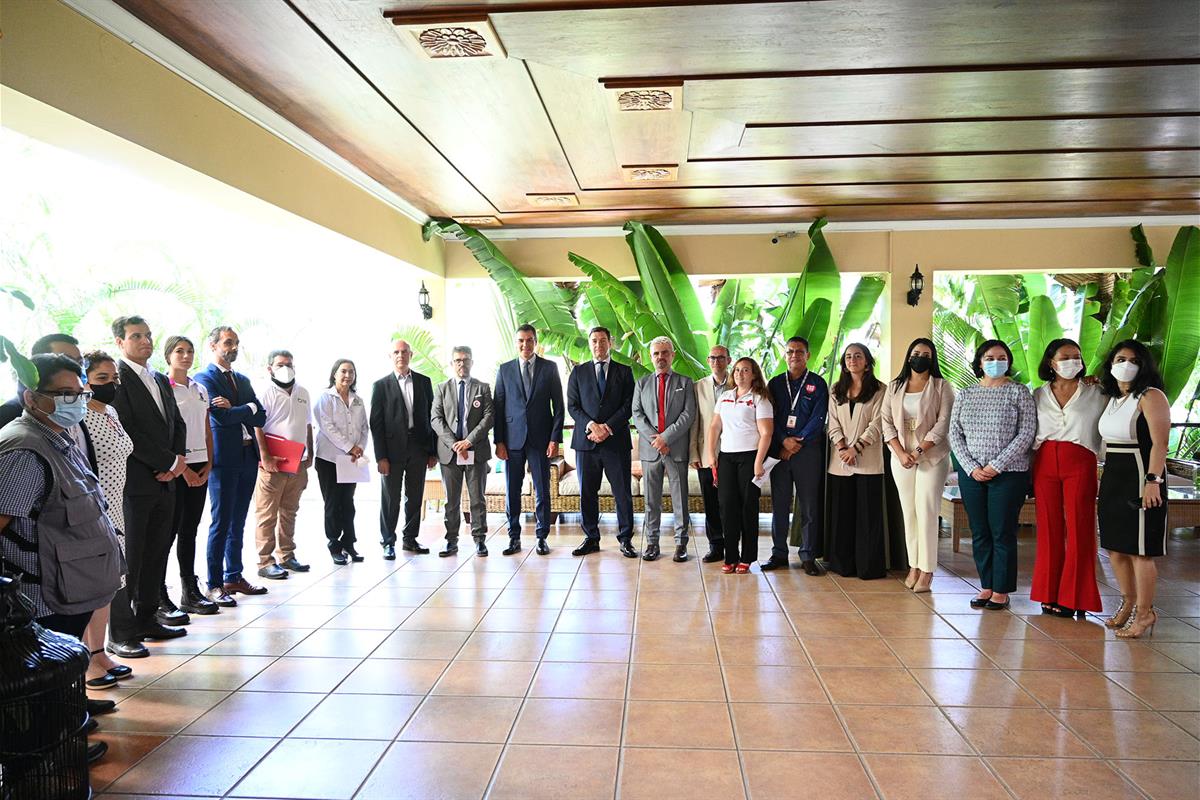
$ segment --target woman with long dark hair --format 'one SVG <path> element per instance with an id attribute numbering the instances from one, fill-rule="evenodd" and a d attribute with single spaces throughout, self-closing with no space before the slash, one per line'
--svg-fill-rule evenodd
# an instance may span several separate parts
<path id="1" fill-rule="evenodd" d="M 1046 383 L 1033 392 L 1038 415 L 1038 427 L 1034 444 L 1033 479 L 1037 519 L 1037 545 L 1030 599 L 1041 603 L 1041 612 L 1061 617 L 1085 616 L 1087 611 L 1101 611 L 1102 605 L 1095 578 L 1097 555 L 1096 534 L 1097 460 L 1101 445 L 1098 423 L 1106 402 L 1097 384 L 1081 380 L 1086 372 L 1079 345 L 1071 339 L 1059 338 L 1048 343 L 1038 367 L 1038 377 Z"/>
<path id="2" fill-rule="evenodd" d="M 841 373 L 836 383 L 831 387 L 827 431 L 831 446 L 828 468 L 829 520 L 829 545 L 826 556 L 830 569 L 843 576 L 870 579 L 885 577 L 887 560 L 883 520 L 884 493 L 882 440 L 880 415 L 886 389 L 874 374 L 875 361 L 869 350 L 863 344 L 853 343 L 844 348 L 841 358 Z"/>
<path id="3" fill-rule="evenodd" d="M 327 544 L 333 563 L 340 565 L 364 560 L 356 550 L 354 494 L 356 483 L 338 483 L 336 463 L 339 457 L 362 458 L 367 441 L 368 425 L 365 403 L 356 393 L 357 375 L 354 362 L 348 359 L 337 359 L 331 370 L 328 389 L 317 399 L 314 416 L 318 429 L 315 445 L 316 457 L 315 464 L 324 505 L 324 519 Z"/>
<path id="4" fill-rule="evenodd" d="M 888 385 L 881 409 L 881 425 L 884 442 L 891 448 L 893 455 L 891 474 L 898 493 L 903 514 L 905 538 L 909 569 L 904 585 L 917 593 L 930 592 L 937 561 L 940 507 L 946 479 L 950 466 L 948 432 L 955 396 L 953 387 L 941 375 L 936 346 L 929 338 L 919 337 L 909 344 L 904 365 L 897 377 Z"/>
<path id="5" fill-rule="evenodd" d="M 1100 377 L 1102 390 L 1109 402 L 1100 417 L 1099 431 L 1106 445 L 1105 465 L 1099 492 L 1100 545 L 1109 551 L 1110 561 L 1122 593 L 1122 602 L 1115 615 L 1106 621 L 1106 627 L 1117 628 L 1117 637 L 1135 639 L 1152 630 L 1158 617 L 1153 607 L 1157 575 L 1154 558 L 1166 555 L 1167 516 L 1165 466 L 1170 427 L 1170 407 L 1163 390 L 1163 382 L 1151 353 L 1142 343 L 1131 339 L 1117 343 L 1105 361 Z"/>
<path id="6" fill-rule="evenodd" d="M 732 371 L 734 388 L 721 393 L 706 437 L 709 463 L 717 463 L 717 483 L 725 546 L 724 573 L 744 574 L 750 572 L 750 564 L 757 560 L 759 500 L 762 490 L 752 482 L 765 476 L 764 462 L 774 427 L 774 411 L 761 369 L 755 359 L 744 357 L 736 361 Z M 717 440 L 721 443 L 719 459 L 711 449 Z"/>

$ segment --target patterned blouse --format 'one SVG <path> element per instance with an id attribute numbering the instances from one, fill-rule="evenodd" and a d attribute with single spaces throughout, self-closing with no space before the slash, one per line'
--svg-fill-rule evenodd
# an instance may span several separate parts
<path id="1" fill-rule="evenodd" d="M 99 482 L 109 505 L 108 515 L 117 531 L 123 534 L 125 530 L 123 514 L 123 499 L 126 476 L 127 461 L 134 448 L 132 441 L 121 424 L 116 410 L 111 406 L 105 406 L 104 412 L 97 412 L 89 406 L 86 413 L 85 422 L 95 450 Z M 123 545 L 123 535 L 117 539 Z"/>
<path id="2" fill-rule="evenodd" d="M 1029 389 L 1020 383 L 1010 381 L 993 388 L 975 384 L 960 391 L 952 412 L 949 433 L 952 451 L 966 473 L 990 465 L 1001 473 L 1027 471 L 1030 466 L 1030 456 L 1037 429 L 1037 409 Z"/>

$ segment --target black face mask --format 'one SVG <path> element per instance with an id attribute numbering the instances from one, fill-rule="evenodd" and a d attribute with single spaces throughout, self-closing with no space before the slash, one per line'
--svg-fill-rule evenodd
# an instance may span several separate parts
<path id="1" fill-rule="evenodd" d="M 114 382 L 100 385 L 90 385 L 86 387 L 92 391 L 94 399 L 106 405 L 111 405 L 115 397 L 118 384 Z"/>
<path id="2" fill-rule="evenodd" d="M 909 365 L 914 372 L 921 374 L 928 372 L 932 365 L 932 359 L 928 356 L 919 355 L 921 356 L 913 356 L 909 361 Z"/>

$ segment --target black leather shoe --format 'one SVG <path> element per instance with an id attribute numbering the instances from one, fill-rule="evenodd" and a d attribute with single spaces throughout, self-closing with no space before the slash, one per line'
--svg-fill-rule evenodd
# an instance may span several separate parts
<path id="1" fill-rule="evenodd" d="M 149 650 L 137 640 L 130 640 L 128 641 L 112 641 L 107 644 L 105 649 L 108 654 L 122 658 L 140 658 L 149 657 Z"/>
<path id="2" fill-rule="evenodd" d="M 801 561 L 801 566 L 807 576 L 820 576 L 825 574 L 825 570 L 818 565 L 815 560 Z"/>
<path id="3" fill-rule="evenodd" d="M 158 624 L 165 626 L 180 626 L 190 624 L 190 617 L 185 613 L 179 610 L 172 613 L 166 613 L 160 608 L 155 615 L 155 619 Z"/>
<path id="4" fill-rule="evenodd" d="M 981 609 L 986 607 L 991 601 L 990 596 L 987 598 L 972 598 L 970 602 L 970 607 L 976 609 Z"/>
<path id="5" fill-rule="evenodd" d="M 343 546 L 344 553 L 352 563 L 361 563 L 366 559 L 356 551 L 352 544 L 349 546 Z"/>
<path id="6" fill-rule="evenodd" d="M 384 560 L 395 560 L 396 558 L 395 549 L 393 545 L 383 545 L 383 556 Z"/>
<path id="7" fill-rule="evenodd" d="M 290 572 L 306 572 L 310 571 L 310 565 L 303 564 L 296 559 L 294 555 L 281 562 L 279 566 Z"/>
<path id="8" fill-rule="evenodd" d="M 600 551 L 599 541 L 586 537 L 582 544 L 572 551 L 572 555 L 577 557 L 584 556 L 588 554 Z"/>
<path id="9" fill-rule="evenodd" d="M 160 600 L 158 613 L 168 615 L 178 613 L 179 609 L 170 598 L 167 587 L 165 584 L 160 587 Z"/>
<path id="10" fill-rule="evenodd" d="M 724 561 L 724 547 L 723 542 L 714 542 L 710 544 L 710 549 L 702 558 L 702 563 L 712 563 Z"/>
<path id="11" fill-rule="evenodd" d="M 778 569 L 789 569 L 789 561 L 785 558 L 781 559 L 773 556 L 768 561 L 760 564 L 761 571 L 770 571 Z"/>
<path id="12" fill-rule="evenodd" d="M 119 680 L 124 680 L 133 677 L 133 672 L 131 668 L 125 665 L 119 665 L 107 670 L 107 673 Z"/>
<path id="13" fill-rule="evenodd" d="M 1011 598 L 1006 598 L 1006 600 L 1002 603 L 995 602 L 990 599 L 985 603 L 984 608 L 988 610 L 1005 610 L 1009 608 Z"/>
<path id="14" fill-rule="evenodd" d="M 198 580 L 196 576 L 192 576 L 183 580 L 180 608 L 189 614 L 204 615 L 218 614 L 219 610 L 217 605 L 205 597 L 198 587 Z"/>
<path id="15" fill-rule="evenodd" d="M 89 715 L 87 722 L 85 723 L 83 731 L 85 736 L 88 736 L 98 729 L 99 725 L 97 720 Z"/>
<path id="16" fill-rule="evenodd" d="M 141 631 L 139 635 L 144 639 L 159 640 L 165 640 L 179 638 L 187 635 L 187 629 L 180 627 L 173 627 L 167 626 L 157 623 L 153 623 Z"/>
<path id="17" fill-rule="evenodd" d="M 88 689 L 99 690 L 107 689 L 116 687 L 118 683 L 118 679 L 107 672 L 96 678 L 86 680 L 85 685 Z"/>
<path id="18" fill-rule="evenodd" d="M 502 555 L 508 556 L 520 552 L 522 548 L 520 540 L 510 540 L 509 546 L 502 551 Z"/>
<path id="19" fill-rule="evenodd" d="M 86 703 L 86 707 L 87 713 L 91 716 L 96 716 L 111 713 L 116 710 L 116 701 L 87 698 Z"/>
<path id="20" fill-rule="evenodd" d="M 439 557 L 449 557 L 457 555 L 458 551 L 458 547 L 456 543 L 448 543 L 445 549 L 438 552 Z"/>
<path id="21" fill-rule="evenodd" d="M 550 549 L 545 539 L 538 539 L 535 551 L 538 555 L 543 556 L 550 554 Z"/>
<path id="22" fill-rule="evenodd" d="M 688 559 L 687 545 L 677 545 L 675 552 L 672 559 L 675 562 L 679 563 L 686 562 Z"/>
<path id="23" fill-rule="evenodd" d="M 206 596 L 211 602 L 220 607 L 235 607 L 237 603 L 236 599 L 226 592 L 222 585 L 210 589 Z"/>
<path id="24" fill-rule="evenodd" d="M 480 557 L 488 557 L 488 549 L 484 540 L 478 540 L 476 543 L 476 555 Z"/>
<path id="25" fill-rule="evenodd" d="M 409 552 L 416 554 L 427 554 L 431 551 L 429 548 L 421 546 L 419 543 L 414 541 L 415 542 L 406 542 L 402 544 L 402 551 Z"/>
<path id="26" fill-rule="evenodd" d="M 276 564 L 271 564 L 266 567 L 260 568 L 257 574 L 261 577 L 272 580 L 282 580 L 288 578 L 288 572 L 284 569 Z"/>
<path id="27" fill-rule="evenodd" d="M 346 565 L 350 562 L 347 556 L 343 551 L 339 551 L 331 554 L 332 561 L 337 565 Z"/>
<path id="28" fill-rule="evenodd" d="M 630 542 L 626 541 L 620 544 L 619 551 L 625 558 L 638 558 L 638 554 Z"/>
<path id="29" fill-rule="evenodd" d="M 643 555 L 642 556 L 643 560 L 648 561 L 653 561 L 658 559 L 661 554 L 660 545 L 657 543 L 653 543 L 647 545 Z"/>
<path id="30" fill-rule="evenodd" d="M 102 741 L 92 743 L 88 743 L 86 754 L 87 762 L 89 765 L 101 759 L 108 752 L 108 744 Z"/>

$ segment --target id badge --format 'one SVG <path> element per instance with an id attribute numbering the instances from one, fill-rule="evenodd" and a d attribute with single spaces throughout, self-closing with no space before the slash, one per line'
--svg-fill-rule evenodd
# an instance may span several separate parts
<path id="1" fill-rule="evenodd" d="M 788 415 L 786 423 L 786 427 L 789 429 L 794 429 L 797 425 L 797 415 Z"/>

